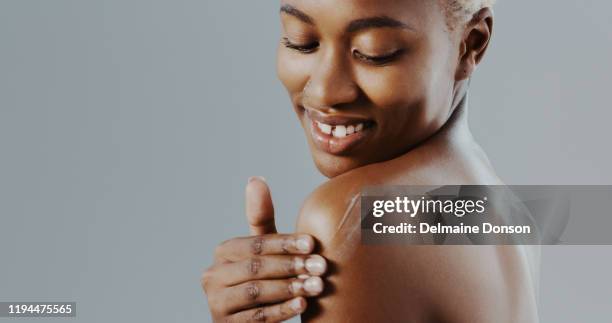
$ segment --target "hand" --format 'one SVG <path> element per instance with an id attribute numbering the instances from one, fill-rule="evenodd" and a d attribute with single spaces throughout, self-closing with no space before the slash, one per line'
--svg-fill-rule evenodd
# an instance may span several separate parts
<path id="1" fill-rule="evenodd" d="M 308 235 L 298 234 L 286 235 L 277 233 L 274 218 L 274 211 L 270 191 L 264 180 L 260 178 L 251 178 L 246 188 L 246 213 L 252 236 L 232 239 L 220 244 L 215 251 L 215 263 L 202 275 L 202 287 L 207 295 L 210 311 L 215 322 L 280 322 L 291 318 L 304 312 L 307 306 L 305 297 L 318 296 L 323 290 L 323 280 L 319 277 L 325 273 L 327 265 L 323 257 L 311 254 L 314 248 L 314 239 Z"/>

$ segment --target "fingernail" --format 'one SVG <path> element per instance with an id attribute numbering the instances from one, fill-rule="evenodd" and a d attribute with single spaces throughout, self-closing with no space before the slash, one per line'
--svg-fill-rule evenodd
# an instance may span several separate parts
<path id="1" fill-rule="evenodd" d="M 312 245 L 311 240 L 309 237 L 303 236 L 299 238 L 298 238 L 296 242 L 296 246 L 299 251 L 307 253 L 311 251 L 312 249 Z"/>
<path id="2" fill-rule="evenodd" d="M 310 276 L 310 275 L 305 274 L 301 274 L 296 277 L 299 279 L 305 280 L 311 277 Z"/>
<path id="3" fill-rule="evenodd" d="M 301 281 L 297 280 L 291 283 L 291 290 L 293 294 L 297 294 L 301 291 L 303 287 L 303 283 Z"/>
<path id="4" fill-rule="evenodd" d="M 299 312 L 302 310 L 303 306 L 303 299 L 301 298 L 295 298 L 290 302 L 289 307 L 293 310 L 297 312 Z"/>
<path id="5" fill-rule="evenodd" d="M 294 261 L 294 267 L 297 272 L 299 272 L 303 270 L 305 266 L 304 258 L 296 257 Z"/>
<path id="6" fill-rule="evenodd" d="M 324 258 L 320 256 L 316 255 L 315 255 L 308 258 L 305 263 L 305 266 L 308 272 L 315 275 L 320 275 L 326 272 L 326 262 Z"/>
<path id="7" fill-rule="evenodd" d="M 319 277 L 312 277 L 304 281 L 304 290 L 308 292 L 309 294 L 313 295 L 321 293 L 323 290 L 323 282 L 321 278 Z"/>
<path id="8" fill-rule="evenodd" d="M 267 180 L 263 177 L 261 176 L 253 176 L 248 179 L 248 183 L 250 183 L 255 180 L 259 180 L 265 183 L 266 181 Z"/>

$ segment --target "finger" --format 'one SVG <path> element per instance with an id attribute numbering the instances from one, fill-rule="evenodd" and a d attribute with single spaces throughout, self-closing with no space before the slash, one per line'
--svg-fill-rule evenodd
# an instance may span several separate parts
<path id="1" fill-rule="evenodd" d="M 227 308 L 223 309 L 228 313 L 233 313 L 265 304 L 274 304 L 298 297 L 311 297 L 319 295 L 324 290 L 323 280 L 319 277 L 310 277 L 306 279 L 268 280 L 252 281 L 228 288 L 223 291 L 224 304 Z"/>
<path id="2" fill-rule="evenodd" d="M 269 187 L 263 178 L 264 177 L 250 177 L 245 191 L 246 199 L 246 216 L 249 224 L 251 235 L 257 235 L 271 234 L 277 232 L 275 225 L 273 204 Z"/>
<path id="3" fill-rule="evenodd" d="M 248 310 L 232 315 L 228 320 L 232 322 L 281 322 L 299 315 L 305 311 L 307 305 L 306 301 L 302 296 L 280 304 Z"/>
<path id="4" fill-rule="evenodd" d="M 257 256 L 247 259 L 235 262 L 217 265 L 212 269 L 214 277 L 219 277 L 217 283 L 221 286 L 231 286 L 254 280 L 271 279 L 277 279 L 295 277 L 299 275 L 306 274 L 310 276 L 321 276 L 327 271 L 327 263 L 325 259 L 318 255 L 312 255 L 310 256 Z"/>
<path id="5" fill-rule="evenodd" d="M 218 260 L 223 260 L 232 262 L 242 260 L 253 256 L 266 255 L 283 255 L 294 254 L 301 255 L 310 254 L 314 248 L 314 240 L 311 236 L 303 234 L 273 234 L 269 235 L 240 238 L 229 240 L 219 245 L 215 251 L 215 258 Z"/>

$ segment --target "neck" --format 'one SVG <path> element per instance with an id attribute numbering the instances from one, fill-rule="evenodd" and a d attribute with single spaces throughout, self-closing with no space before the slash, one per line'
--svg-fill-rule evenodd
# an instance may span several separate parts
<path id="1" fill-rule="evenodd" d="M 449 118 L 443 127 L 431 138 L 435 141 L 451 141 L 455 143 L 459 141 L 473 140 L 468 122 L 468 91 L 469 83 L 466 82 L 458 86 L 455 91 L 451 109 L 449 114 Z"/>

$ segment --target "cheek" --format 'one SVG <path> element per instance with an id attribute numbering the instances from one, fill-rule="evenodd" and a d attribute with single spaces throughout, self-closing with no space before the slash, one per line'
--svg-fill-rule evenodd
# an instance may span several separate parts
<path id="1" fill-rule="evenodd" d="M 415 55 L 406 58 L 401 64 L 384 67 L 364 69 L 357 73 L 361 88 L 375 107 L 378 121 L 385 130 L 385 136 L 406 137 L 419 138 L 430 134 L 441 127 L 448 115 L 452 98 L 452 84 L 447 66 L 435 62 L 446 62 L 446 58 L 430 53 L 426 55 Z"/>
<path id="2" fill-rule="evenodd" d="M 416 126 L 426 122 L 427 105 L 429 89 L 428 73 L 414 69 L 407 65 L 403 65 L 372 68 L 357 73 L 361 88 L 374 107 L 373 111 L 379 124 L 384 131 L 381 135 L 392 137 L 407 134 L 407 126 L 412 129 Z"/>
<path id="3" fill-rule="evenodd" d="M 283 84 L 293 99 L 295 95 L 301 93 L 307 82 L 312 63 L 312 59 L 310 59 L 305 55 L 291 52 L 281 45 L 278 50 L 277 55 L 277 75 L 279 79 Z"/>
<path id="4" fill-rule="evenodd" d="M 364 93 L 375 106 L 385 110 L 394 107 L 411 105 L 410 103 L 418 100 L 425 92 L 427 88 L 427 80 L 422 76 L 427 74 L 420 71 L 413 70 L 405 66 L 391 66 L 387 67 L 369 67 L 363 71 L 357 73 L 358 82 Z"/>

